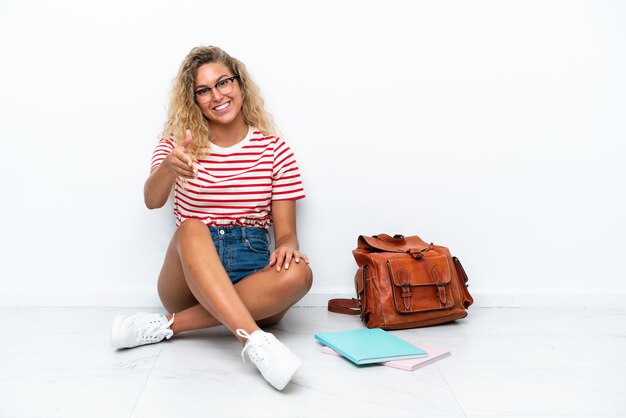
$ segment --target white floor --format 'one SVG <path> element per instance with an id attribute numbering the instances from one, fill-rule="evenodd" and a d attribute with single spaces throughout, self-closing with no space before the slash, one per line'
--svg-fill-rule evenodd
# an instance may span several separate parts
<path id="1" fill-rule="evenodd" d="M 357 367 L 342 358 L 322 354 L 312 335 L 318 331 L 354 329 L 361 327 L 358 318 L 330 313 L 323 308 L 294 308 L 273 332 L 304 360 L 304 364 L 290 385 L 281 393 L 270 387 L 250 363 L 242 363 L 238 342 L 222 328 L 189 333 L 160 344 L 118 351 L 107 345 L 110 321 L 117 313 L 131 313 L 136 309 L 92 308 L 0 308 L 0 417 L 257 417 L 587 417 L 591 418 L 626 417 L 626 310 L 572 309 L 471 309 L 468 318 L 449 325 L 393 332 L 412 343 L 450 348 L 453 355 L 425 368 L 410 372 L 381 366 Z"/>

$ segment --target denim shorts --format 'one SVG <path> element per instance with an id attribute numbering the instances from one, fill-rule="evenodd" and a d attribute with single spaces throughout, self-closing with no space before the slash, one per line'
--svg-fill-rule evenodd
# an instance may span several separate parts
<path id="1" fill-rule="evenodd" d="M 253 227 L 227 226 L 208 226 L 216 249 L 220 259 L 225 269 L 233 284 L 236 283 L 247 276 L 266 267 L 269 263 L 270 253 L 269 247 L 270 239 L 268 229 Z"/>

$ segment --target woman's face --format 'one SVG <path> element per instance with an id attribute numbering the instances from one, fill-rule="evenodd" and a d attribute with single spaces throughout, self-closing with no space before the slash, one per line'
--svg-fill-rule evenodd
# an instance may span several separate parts
<path id="1" fill-rule="evenodd" d="M 235 75 L 224 65 L 220 63 L 207 63 L 199 67 L 196 78 L 194 91 L 196 96 L 196 101 L 202 113 L 211 123 L 227 125 L 238 119 L 244 120 L 241 111 L 243 101 L 238 79 L 230 79 Z"/>

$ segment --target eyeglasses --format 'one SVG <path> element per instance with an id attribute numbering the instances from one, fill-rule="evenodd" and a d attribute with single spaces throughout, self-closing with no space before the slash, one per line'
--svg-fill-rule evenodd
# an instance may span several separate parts
<path id="1" fill-rule="evenodd" d="M 215 89 L 221 93 L 225 95 L 231 93 L 233 88 L 233 84 L 235 79 L 239 79 L 239 74 L 231 77 L 223 79 L 219 81 L 212 87 L 204 87 L 196 91 L 195 91 L 194 95 L 197 101 L 201 103 L 206 103 L 210 101 L 213 95 L 213 89 Z"/>

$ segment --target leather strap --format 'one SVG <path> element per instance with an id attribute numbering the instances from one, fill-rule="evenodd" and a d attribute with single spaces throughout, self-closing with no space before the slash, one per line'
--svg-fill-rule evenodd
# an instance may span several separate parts
<path id="1" fill-rule="evenodd" d="M 360 306 L 357 300 L 353 299 L 332 299 L 328 301 L 328 311 L 336 313 L 352 315 L 360 315 L 361 313 Z"/>
<path id="2" fill-rule="evenodd" d="M 392 237 L 387 234 L 382 234 L 374 235 L 373 237 L 389 243 L 398 245 L 402 245 L 406 243 L 406 240 L 404 236 L 399 234 L 396 234 Z"/>

